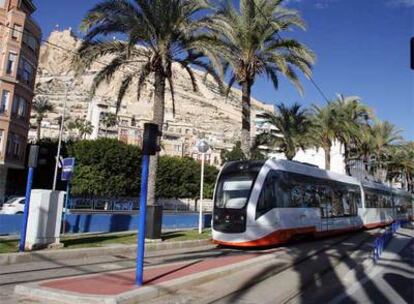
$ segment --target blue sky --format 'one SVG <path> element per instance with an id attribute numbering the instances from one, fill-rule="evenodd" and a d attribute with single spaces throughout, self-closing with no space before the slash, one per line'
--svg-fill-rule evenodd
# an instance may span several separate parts
<path id="1" fill-rule="evenodd" d="M 372 107 L 379 118 L 383 120 L 388 120 L 404 130 L 403 135 L 407 140 L 414 140 L 414 71 L 409 68 L 409 40 L 414 34 L 414 0 L 287 0 L 287 6 L 299 10 L 308 25 L 308 30 L 304 32 L 295 31 L 283 34 L 282 36 L 296 38 L 303 42 L 315 51 L 317 58 L 313 76 L 316 82 L 329 98 L 334 98 L 336 93 L 360 96 L 365 103 Z M 41 25 L 45 39 L 53 28 L 65 29 L 71 26 L 75 33 L 84 14 L 98 0 L 34 0 L 38 8 L 34 16 Z M 303 79 L 304 97 L 300 96 L 291 84 L 281 78 L 279 91 L 275 91 L 265 77 L 256 81 L 253 91 L 253 97 L 269 103 L 283 102 L 288 103 L 298 102 L 305 105 L 324 103 L 324 99 L 307 79 Z"/>

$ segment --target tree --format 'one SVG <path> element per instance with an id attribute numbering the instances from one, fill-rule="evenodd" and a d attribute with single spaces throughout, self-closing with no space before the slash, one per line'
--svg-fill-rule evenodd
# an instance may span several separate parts
<path id="1" fill-rule="evenodd" d="M 351 149 L 358 145 L 364 135 L 362 130 L 368 125 L 369 121 L 373 116 L 372 110 L 367 106 L 361 102 L 359 97 L 353 96 L 346 97 L 343 95 L 339 94 L 333 104 L 336 114 L 337 123 L 336 126 L 341 128 L 337 130 L 338 140 L 344 145 L 344 156 L 346 173 L 350 175 L 350 169 L 349 165 L 351 154 Z"/>
<path id="2" fill-rule="evenodd" d="M 41 138 L 41 124 L 43 120 L 46 116 L 48 112 L 53 112 L 55 108 L 53 104 L 49 102 L 47 98 L 43 96 L 37 96 L 33 102 L 32 107 L 33 111 L 36 113 L 35 116 L 37 127 L 37 140 L 38 142 Z"/>
<path id="3" fill-rule="evenodd" d="M 138 147 L 125 144 L 115 139 L 109 139 L 104 138 L 96 140 L 84 140 L 73 143 L 68 146 L 68 155 L 75 157 L 76 161 L 75 173 L 72 182 L 72 190 L 75 195 L 89 196 L 89 195 L 105 197 L 120 196 L 138 196 L 139 192 L 140 173 L 140 166 L 131 166 L 131 164 L 139 164 L 141 160 L 141 153 Z"/>
<path id="4" fill-rule="evenodd" d="M 175 112 L 175 105 L 172 66 L 174 62 L 183 68 L 188 74 L 195 91 L 198 85 L 191 66 L 198 66 L 204 69 L 215 78 L 220 85 L 221 81 L 211 67 L 203 58 L 204 54 L 213 56 L 209 49 L 209 44 L 205 42 L 205 34 L 202 29 L 204 24 L 199 13 L 210 6 L 203 0 L 121 0 L 117 1 L 105 0 L 93 7 L 87 14 L 82 23 L 82 29 L 87 32 L 84 41 L 78 50 L 74 62 L 79 71 L 90 68 L 93 63 L 99 58 L 110 55 L 111 59 L 94 77 L 91 93 L 95 93 L 96 89 L 103 81 L 112 79 L 113 74 L 120 70 L 123 74 L 123 80 L 118 92 L 117 109 L 119 109 L 122 100 L 128 89 L 136 79 L 137 93 L 137 99 L 139 99 L 141 91 L 147 79 L 152 75 L 154 80 L 153 85 L 154 96 L 153 113 L 153 120 L 161 130 L 164 122 L 164 114 L 166 82 L 168 82 L 173 101 L 173 112 Z M 148 205 L 155 205 L 155 181 L 159 155 L 151 156 L 148 187 Z M 117 33 L 126 38 L 126 41 L 115 41 L 104 38 L 111 37 Z"/>
<path id="5" fill-rule="evenodd" d="M 332 146 L 334 142 L 338 137 L 338 130 L 343 128 L 337 124 L 343 122 L 338 118 L 338 114 L 333 103 L 329 102 L 328 104 L 322 107 L 316 105 L 312 105 L 312 123 L 313 127 L 311 140 L 316 147 L 320 147 L 324 150 L 325 158 L 325 169 L 330 171 L 330 165 L 331 161 L 330 152 Z"/>
<path id="6" fill-rule="evenodd" d="M 88 135 L 92 134 L 94 128 L 91 122 L 85 119 L 81 118 L 77 118 L 73 121 L 69 121 L 68 124 L 68 129 L 73 130 L 77 130 L 79 135 L 80 140 L 81 139 L 85 139 L 86 135 Z"/>
<path id="7" fill-rule="evenodd" d="M 101 118 L 101 122 L 105 128 L 105 137 L 107 137 L 108 128 L 111 128 L 117 125 L 117 115 L 113 113 L 103 113 L 102 117 Z"/>
<path id="8" fill-rule="evenodd" d="M 213 36 L 211 43 L 224 63 L 224 75 L 229 67 L 231 70 L 228 92 L 230 92 L 230 87 L 236 82 L 240 85 L 242 92 L 242 119 L 241 148 L 246 156 L 250 156 L 251 122 L 251 89 L 257 76 L 266 75 L 271 81 L 275 89 L 278 89 L 279 81 L 279 75 L 284 75 L 295 85 L 298 90 L 303 91 L 295 69 L 298 69 L 306 75 L 311 75 L 311 67 L 315 60 L 313 52 L 304 45 L 293 39 L 283 38 L 279 35 L 294 28 L 305 29 L 304 22 L 296 11 L 288 9 L 281 5 L 281 0 L 240 0 L 240 9 L 233 6 L 232 1 L 226 1 L 217 9 L 208 26 Z"/>
<path id="9" fill-rule="evenodd" d="M 222 163 L 223 165 L 225 162 L 234 161 L 245 160 L 247 159 L 241 148 L 241 143 L 239 140 L 235 145 L 232 150 L 228 151 L 224 150 L 221 151 L 221 155 Z"/>
<path id="10" fill-rule="evenodd" d="M 400 145 L 396 145 L 389 147 L 388 151 L 388 180 L 392 182 L 399 179 L 406 187 L 407 191 L 414 192 L 414 142 L 408 142 Z"/>
<path id="11" fill-rule="evenodd" d="M 256 143 L 257 146 L 264 145 L 269 146 L 276 149 L 278 153 L 284 153 L 288 160 L 292 160 L 295 156 L 299 149 L 304 149 L 310 145 L 309 141 L 308 134 L 312 125 L 306 110 L 303 110 L 299 104 L 295 103 L 291 106 L 287 106 L 283 103 L 277 105 L 277 114 L 269 113 L 265 113 L 261 115 L 265 123 L 268 123 L 272 128 L 268 131 L 257 136 Z"/>

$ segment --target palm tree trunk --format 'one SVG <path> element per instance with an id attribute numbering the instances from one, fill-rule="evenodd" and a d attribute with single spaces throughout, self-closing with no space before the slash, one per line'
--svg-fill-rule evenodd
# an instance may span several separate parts
<path id="1" fill-rule="evenodd" d="M 331 157 L 330 153 L 331 147 L 329 145 L 325 145 L 323 149 L 324 149 L 325 157 L 325 170 L 330 170 L 331 161 Z"/>
<path id="2" fill-rule="evenodd" d="M 344 154 L 345 170 L 346 174 L 350 176 L 351 175 L 349 161 L 350 163 L 349 155 L 350 157 L 350 153 L 348 144 L 344 143 Z"/>
<path id="3" fill-rule="evenodd" d="M 163 74 L 161 70 L 155 72 L 154 94 L 153 117 L 153 122 L 159 126 L 159 130 L 161 131 L 164 120 L 165 90 L 165 84 L 166 79 L 164 74 Z M 148 197 L 147 204 L 151 206 L 156 205 L 156 198 L 155 194 L 157 166 L 158 166 L 159 152 L 155 155 L 150 157 L 149 175 L 148 186 Z"/>
<path id="4" fill-rule="evenodd" d="M 43 121 L 38 119 L 37 122 L 37 141 L 40 141 L 41 133 L 41 122 Z"/>
<path id="5" fill-rule="evenodd" d="M 251 84 L 246 81 L 241 84 L 242 88 L 242 119 L 241 142 L 241 148 L 243 152 L 248 159 L 250 158 L 251 138 L 251 102 L 250 98 L 251 92 Z"/>

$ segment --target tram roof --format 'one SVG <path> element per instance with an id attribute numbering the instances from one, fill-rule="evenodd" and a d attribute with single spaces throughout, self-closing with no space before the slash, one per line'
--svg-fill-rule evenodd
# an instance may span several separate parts
<path id="1" fill-rule="evenodd" d="M 298 162 L 280 159 L 269 159 L 265 164 L 276 170 L 279 170 L 296 173 L 323 179 L 328 179 L 350 184 L 359 185 L 361 184 L 359 180 L 353 177 L 341 174 L 326 170 L 321 169 L 311 165 L 305 164 Z"/>

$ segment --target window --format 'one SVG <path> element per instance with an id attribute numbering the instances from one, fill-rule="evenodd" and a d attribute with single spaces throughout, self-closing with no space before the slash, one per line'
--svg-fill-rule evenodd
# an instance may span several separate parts
<path id="1" fill-rule="evenodd" d="M 22 119 L 25 119 L 27 114 L 27 102 L 24 98 L 20 97 L 18 109 L 18 113 L 17 111 L 18 116 Z"/>
<path id="2" fill-rule="evenodd" d="M 23 142 L 22 137 L 16 134 L 12 133 L 10 133 L 7 145 L 7 155 L 15 159 L 21 159 L 23 150 L 22 151 L 22 146 Z"/>
<path id="3" fill-rule="evenodd" d="M 15 95 L 13 104 L 12 109 L 12 114 L 13 116 L 17 116 L 22 119 L 25 120 L 27 116 L 27 108 L 28 104 L 26 99 L 18 95 Z"/>
<path id="4" fill-rule="evenodd" d="M 14 70 L 15 65 L 17 58 L 17 54 L 11 53 L 9 53 L 8 60 L 7 59 L 6 73 L 8 74 L 12 74 Z"/>
<path id="5" fill-rule="evenodd" d="M 277 182 L 276 178 L 271 174 L 266 178 L 266 180 L 262 189 L 257 206 L 256 213 L 256 219 L 260 217 L 262 215 L 266 213 L 277 206 L 277 196 L 275 192 L 275 186 Z"/>
<path id="6" fill-rule="evenodd" d="M 13 27 L 12 34 L 12 38 L 15 39 L 19 39 L 20 35 L 21 37 L 22 30 L 22 26 L 18 25 L 19 24 L 14 24 Z"/>
<path id="7" fill-rule="evenodd" d="M 37 39 L 29 32 L 25 30 L 23 36 L 23 41 L 31 50 L 36 51 L 38 48 L 39 44 Z"/>
<path id="8" fill-rule="evenodd" d="M 240 209 L 244 208 L 246 205 L 250 196 L 251 188 L 252 188 L 255 176 L 252 174 L 247 173 L 243 175 L 235 174 L 221 176 L 218 186 L 217 196 L 215 202 L 217 208 Z"/>
<path id="9" fill-rule="evenodd" d="M 0 155 L 2 154 L 3 150 L 3 142 L 4 130 L 1 130 L 0 128 Z"/>
<path id="10" fill-rule="evenodd" d="M 7 112 L 8 105 L 10 96 L 10 92 L 6 90 L 3 90 L 0 105 L 0 114 Z"/>
<path id="11" fill-rule="evenodd" d="M 33 81 L 34 75 L 34 69 L 30 62 L 23 58 L 22 57 L 19 63 L 18 75 L 18 79 L 29 85 L 31 85 Z"/>
<path id="12" fill-rule="evenodd" d="M 301 185 L 296 185 L 292 187 L 291 191 L 291 195 L 290 199 L 291 202 L 290 207 L 300 207 L 302 206 L 303 196 L 303 189 Z"/>

